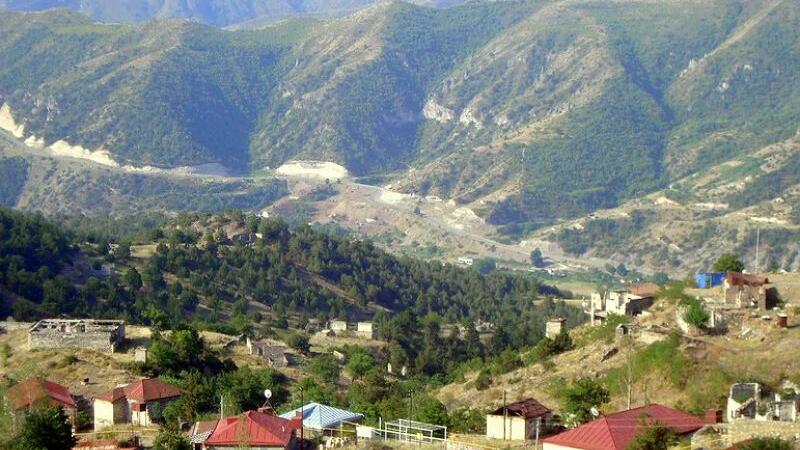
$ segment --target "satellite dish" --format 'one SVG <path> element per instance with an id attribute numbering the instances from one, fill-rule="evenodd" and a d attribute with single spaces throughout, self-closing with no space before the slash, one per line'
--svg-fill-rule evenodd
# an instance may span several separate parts
<path id="1" fill-rule="evenodd" d="M 270 389 L 266 389 L 264 392 L 264 396 L 268 401 L 272 396 L 272 391 Z"/>
<path id="2" fill-rule="evenodd" d="M 598 417 L 600 414 L 597 408 L 596 407 L 592 407 L 590 410 L 591 415 L 594 417 Z"/>

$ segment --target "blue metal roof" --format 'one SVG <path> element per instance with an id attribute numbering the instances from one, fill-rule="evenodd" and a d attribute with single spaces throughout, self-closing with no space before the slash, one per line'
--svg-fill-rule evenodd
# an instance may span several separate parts
<path id="1" fill-rule="evenodd" d="M 303 417 L 303 426 L 306 428 L 322 430 L 328 428 L 338 428 L 343 421 L 360 421 L 364 415 L 317 403 L 310 403 L 302 407 Z M 291 419 L 295 417 L 296 413 L 301 411 L 301 408 L 297 408 L 279 415 L 285 419 Z"/>

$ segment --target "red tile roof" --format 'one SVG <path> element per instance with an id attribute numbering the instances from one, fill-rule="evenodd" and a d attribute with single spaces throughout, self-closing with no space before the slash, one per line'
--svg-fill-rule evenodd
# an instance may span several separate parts
<path id="1" fill-rule="evenodd" d="M 293 433 L 293 428 L 290 421 L 270 414 L 253 411 L 249 411 L 239 416 L 229 417 L 220 421 L 212 433 L 206 441 L 206 446 L 238 446 L 244 444 L 252 446 L 270 446 L 285 447 L 290 443 Z"/>
<path id="2" fill-rule="evenodd" d="M 506 407 L 509 415 L 522 417 L 526 419 L 530 419 L 543 416 L 551 412 L 551 410 L 532 398 L 523 400 L 509 404 Z M 504 415 L 504 408 L 500 407 L 491 414 L 494 415 Z"/>
<path id="3" fill-rule="evenodd" d="M 543 440 L 543 442 L 568 447 L 587 450 L 624 450 L 631 442 L 642 427 L 642 423 L 651 424 L 657 422 L 672 429 L 679 435 L 687 434 L 698 430 L 706 424 L 699 418 L 665 406 L 653 404 L 612 414 Z"/>
<path id="4" fill-rule="evenodd" d="M 124 387 L 118 387 L 97 396 L 96 399 L 107 401 L 112 403 L 124 398 L 140 403 L 147 403 L 158 400 L 178 397 L 183 394 L 180 389 L 170 384 L 161 381 L 157 379 L 143 379 L 130 384 Z"/>
<path id="5" fill-rule="evenodd" d="M 18 411 L 29 407 L 42 401 L 46 401 L 51 405 L 55 405 L 72 408 L 76 408 L 77 404 L 67 388 L 55 382 L 41 378 L 29 378 L 8 389 L 7 394 L 12 410 Z"/>

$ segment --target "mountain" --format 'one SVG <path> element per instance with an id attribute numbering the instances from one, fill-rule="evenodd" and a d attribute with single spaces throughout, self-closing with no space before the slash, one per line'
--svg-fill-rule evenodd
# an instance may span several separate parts
<path id="1" fill-rule="evenodd" d="M 483 216 L 500 234 L 520 239 L 532 235 L 552 240 L 543 228 L 663 193 L 686 208 L 691 203 L 727 203 L 730 215 L 762 206 L 780 196 L 787 208 L 798 203 L 793 165 L 800 112 L 798 96 L 800 4 L 789 0 L 730 0 L 655 2 L 588 0 L 475 2 L 440 10 L 396 1 L 371 5 L 347 16 L 326 20 L 296 18 L 255 30 L 225 31 L 185 20 L 107 26 L 70 12 L 4 13 L 0 18 L 0 87 L 2 127 L 35 147 L 63 141 L 96 159 L 110 158 L 114 164 L 166 168 L 216 163 L 234 174 L 252 174 L 297 159 L 333 161 L 365 180 L 392 185 L 392 189 L 453 200 Z M 727 184 L 703 185 L 702 177 L 719 172 L 722 166 L 740 167 L 723 173 Z M 798 224 L 789 216 L 786 226 Z"/>
<path id="2" fill-rule="evenodd" d="M 350 12 L 380 0 L 196 0 L 192 1 L 160 0 L 0 0 L 0 9 L 4 8 L 11 11 L 25 11 L 32 12 L 60 8 L 67 9 L 84 14 L 97 21 L 108 23 L 121 23 L 168 19 L 186 19 L 221 27 L 235 25 L 249 27 L 301 15 L 329 16 Z M 466 0 L 419 0 L 415 3 L 431 6 L 444 7 L 461 4 Z"/>

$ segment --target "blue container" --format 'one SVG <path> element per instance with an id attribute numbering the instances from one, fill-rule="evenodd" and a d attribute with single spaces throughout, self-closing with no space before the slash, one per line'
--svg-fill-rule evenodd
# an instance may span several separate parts
<path id="1" fill-rule="evenodd" d="M 700 273 L 695 275 L 695 280 L 697 287 L 705 289 L 723 285 L 725 277 L 725 273 Z"/>

